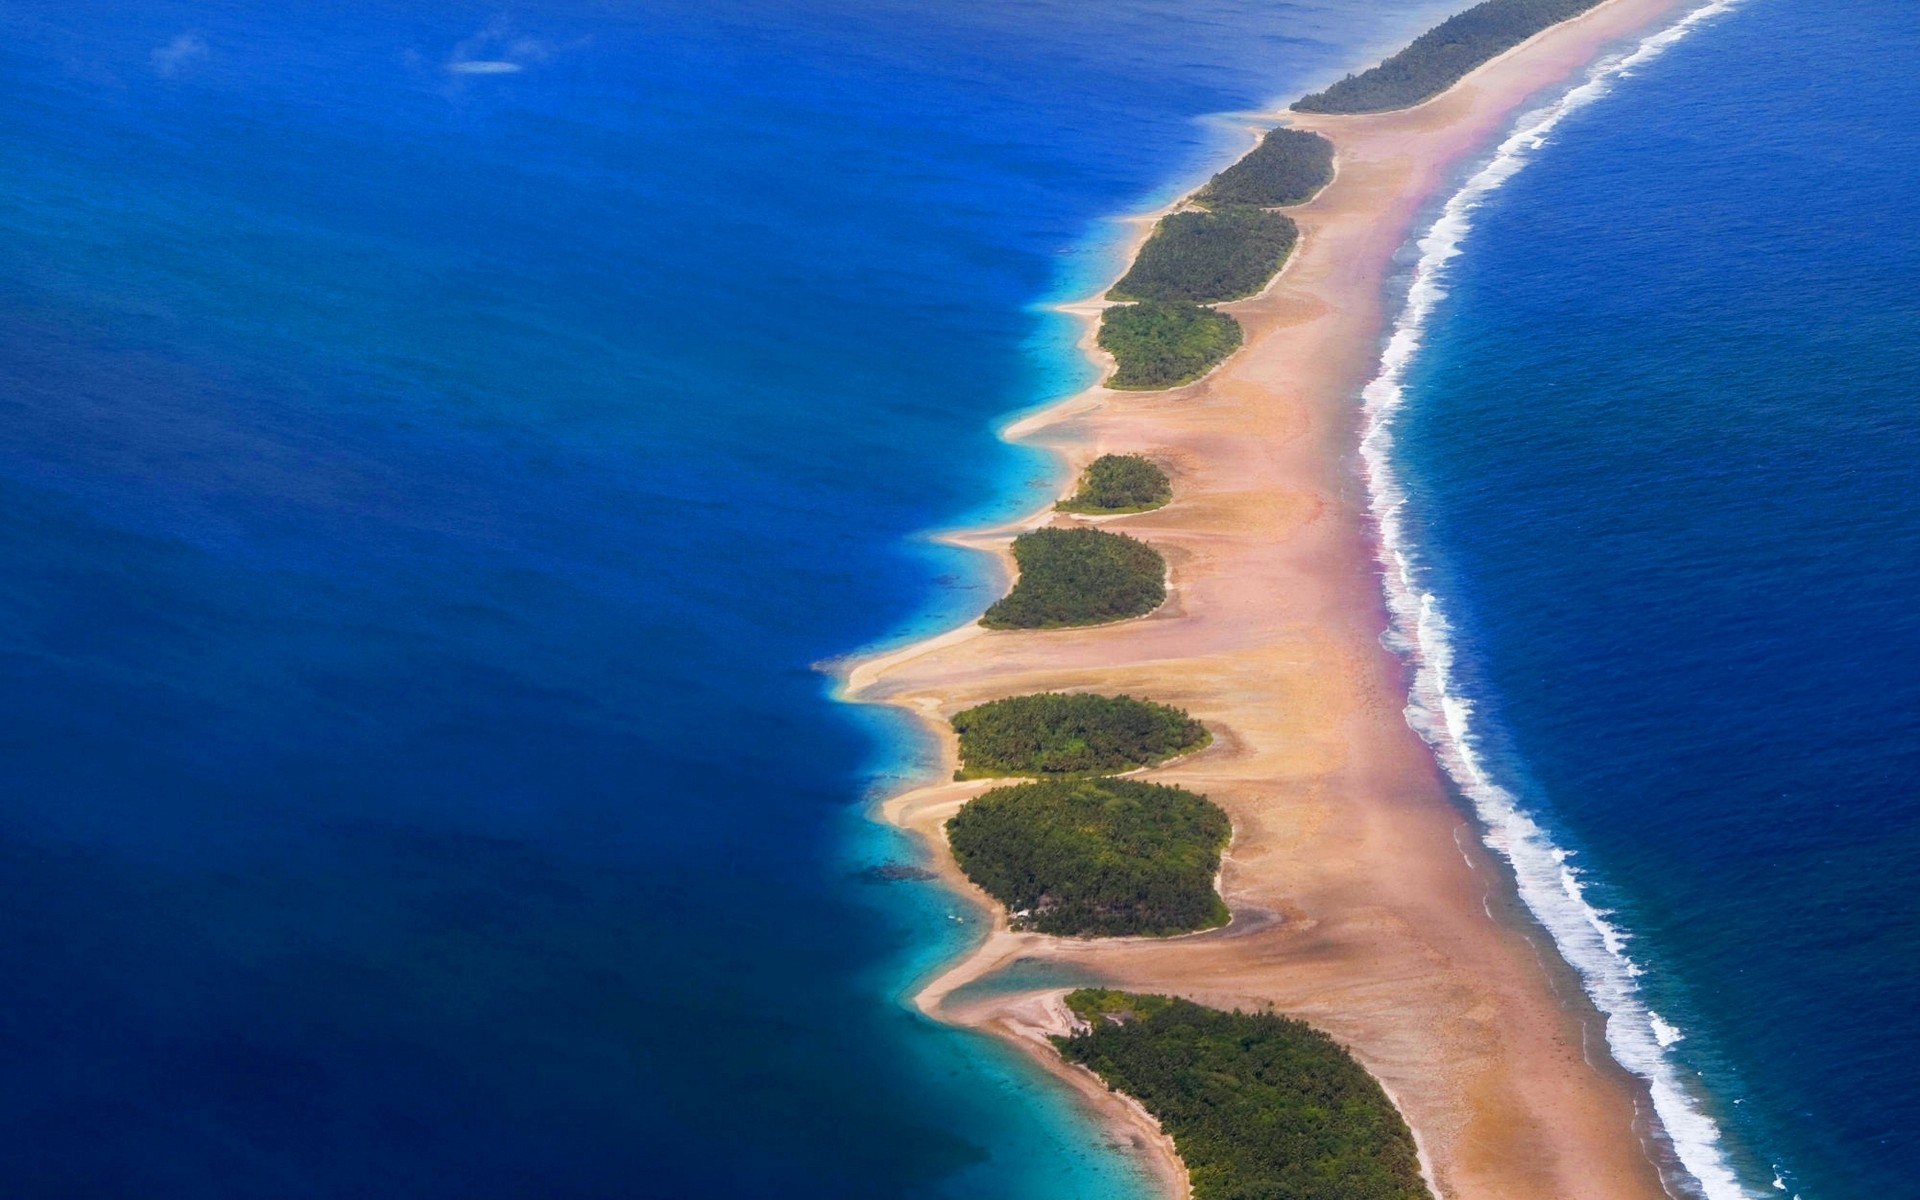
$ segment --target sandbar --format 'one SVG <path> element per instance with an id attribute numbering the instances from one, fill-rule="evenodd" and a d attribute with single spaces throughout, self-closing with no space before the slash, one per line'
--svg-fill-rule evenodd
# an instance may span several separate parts
<path id="1" fill-rule="evenodd" d="M 1101 520 L 1151 542 L 1169 559 L 1170 600 L 1151 616 L 1093 629 L 994 632 L 971 626 L 848 666 L 843 695 L 908 708 L 944 737 L 944 779 L 957 761 L 947 716 L 984 700 L 1045 689 L 1124 692 L 1187 708 L 1215 733 L 1212 746 L 1144 776 L 1202 791 L 1226 808 L 1236 827 L 1221 879 L 1234 919 L 1222 929 L 1175 939 L 1073 940 L 1009 931 L 1003 923 L 914 997 L 928 1015 L 1005 1035 L 1078 1089 L 1171 1196 L 1186 1194 L 1185 1170 L 1145 1112 L 1059 1062 L 1043 1036 L 1065 1028 L 1058 992 L 960 988 L 1019 958 L 1070 965 L 1118 988 L 1179 994 L 1216 1007 L 1275 1008 L 1332 1032 L 1384 1083 L 1412 1126 L 1439 1197 L 1534 1197 L 1540 1200 L 1649 1200 L 1669 1194 L 1661 1173 L 1671 1163 L 1642 1084 L 1608 1059 L 1598 1016 L 1547 939 L 1519 908 L 1509 876 L 1451 796 L 1430 749 L 1404 721 L 1408 667 L 1380 642 L 1387 623 L 1365 490 L 1357 463 L 1360 390 L 1375 373 L 1390 302 L 1386 281 L 1420 214 L 1475 156 L 1489 151 L 1526 101 L 1570 81 L 1613 44 L 1677 19 L 1686 0 L 1611 0 L 1487 63 L 1440 96 L 1411 110 L 1355 117 L 1271 113 L 1267 121 L 1320 131 L 1336 144 L 1337 178 L 1311 202 L 1290 209 L 1302 236 L 1282 274 L 1260 296 L 1223 306 L 1246 327 L 1246 345 L 1203 381 L 1161 393 L 1091 390 L 1015 424 L 1007 436 L 1054 448 L 1076 469 L 1102 452 L 1145 452 L 1169 469 L 1176 499 L 1161 510 Z M 884 817 L 925 837 L 944 883 L 999 911 L 956 871 L 940 829 L 946 817 L 991 782 L 934 782 L 885 801 Z M 1010 527 L 972 531 L 954 539 L 1000 554 L 1020 528 L 1076 520 L 1044 511 Z"/>

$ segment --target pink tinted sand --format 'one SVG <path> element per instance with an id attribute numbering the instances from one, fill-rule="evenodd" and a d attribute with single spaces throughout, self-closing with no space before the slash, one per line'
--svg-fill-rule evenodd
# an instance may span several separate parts
<path id="1" fill-rule="evenodd" d="M 1467 158 L 1490 148 L 1525 99 L 1574 77 L 1609 44 L 1674 19 L 1682 0 L 1612 0 L 1487 64 L 1434 101 L 1397 114 L 1281 118 L 1324 133 L 1337 145 L 1337 180 L 1294 214 L 1303 238 L 1283 274 L 1262 296 L 1228 306 L 1247 329 L 1245 348 L 1203 382 L 1164 393 L 1092 391 L 1020 423 L 1010 434 L 1059 449 L 1075 467 L 1104 452 L 1145 452 L 1169 468 L 1177 498 L 1165 509 L 1102 522 L 1151 541 L 1171 564 L 1170 602 L 1144 619 L 1085 630 L 989 632 L 971 626 L 852 666 L 846 694 L 910 708 L 941 733 L 953 763 L 949 713 L 992 698 L 1043 690 L 1126 692 L 1185 707 L 1215 731 L 1214 745 L 1148 776 L 1203 791 L 1228 810 L 1236 828 L 1222 880 L 1235 919 L 1226 929 L 1178 939 L 1068 940 L 1008 931 L 1002 918 L 984 942 L 915 997 L 927 1013 L 1006 1035 L 1080 1091 L 1172 1195 L 1186 1194 L 1185 1169 L 1147 1115 L 1057 1060 L 1043 1036 L 1065 1028 L 1057 993 L 955 992 L 1017 957 L 1074 964 L 1127 989 L 1176 993 L 1219 1007 L 1275 1007 L 1333 1032 L 1385 1084 L 1408 1119 L 1440 1196 L 1639 1200 L 1665 1196 L 1642 1088 L 1606 1058 L 1597 1018 L 1546 941 L 1513 913 L 1510 883 L 1451 801 L 1429 750 L 1405 724 L 1403 666 L 1380 646 L 1384 619 L 1364 492 L 1355 468 L 1358 391 L 1377 369 L 1387 269 L 1419 212 Z M 946 854 L 942 822 L 989 783 L 934 783 L 889 800 L 886 817 L 928 838 L 947 883 L 977 896 Z M 1004 553 L 1012 528 L 976 532 L 961 539 Z"/>

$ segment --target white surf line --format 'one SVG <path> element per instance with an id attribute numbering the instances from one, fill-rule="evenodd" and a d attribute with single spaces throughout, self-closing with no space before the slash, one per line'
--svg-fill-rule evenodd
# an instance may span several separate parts
<path id="1" fill-rule="evenodd" d="M 1447 265 L 1458 253 L 1480 203 L 1525 167 L 1566 117 L 1609 95 L 1615 83 L 1739 1 L 1714 0 L 1624 52 L 1596 63 L 1581 83 L 1548 106 L 1525 114 L 1488 162 L 1453 195 L 1418 242 L 1419 256 L 1405 308 L 1395 323 L 1376 377 L 1363 391 L 1364 431 L 1361 448 L 1372 513 L 1380 529 L 1380 556 L 1391 623 L 1387 641 L 1416 668 L 1406 719 L 1431 745 L 1486 827 L 1485 843 L 1511 864 L 1522 900 L 1549 933 L 1606 1020 L 1606 1037 L 1614 1058 L 1648 1083 L 1654 1108 L 1681 1165 L 1708 1200 L 1755 1200 L 1727 1160 L 1719 1126 L 1682 1083 L 1682 1070 L 1666 1050 L 1684 1035 L 1647 1007 L 1636 979 L 1643 971 L 1626 952 L 1627 934 L 1587 900 L 1580 873 L 1512 794 L 1491 779 L 1478 752 L 1472 704 L 1452 691 L 1453 649 L 1441 601 L 1421 586 L 1416 560 L 1401 519 L 1406 498 L 1392 463 L 1392 425 L 1405 400 L 1404 381 L 1432 314 L 1445 295 Z"/>

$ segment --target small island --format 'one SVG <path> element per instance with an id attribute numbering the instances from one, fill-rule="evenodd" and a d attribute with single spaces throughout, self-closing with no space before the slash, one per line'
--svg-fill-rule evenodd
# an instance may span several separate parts
<path id="1" fill-rule="evenodd" d="M 1600 0 L 1487 0 L 1440 23 L 1388 59 L 1358 75 L 1349 75 L 1323 91 L 1306 96 L 1291 106 L 1296 111 L 1315 113 L 1369 113 L 1410 107 L 1438 95 L 1477 67 L 1548 28 L 1593 9 Z"/>
<path id="2" fill-rule="evenodd" d="M 1171 483 L 1163 470 L 1144 456 L 1133 454 L 1108 454 L 1096 458 L 1084 471 L 1077 492 L 1055 506 L 1062 511 L 1093 515 L 1137 513 L 1162 507 L 1172 499 Z"/>
<path id="3" fill-rule="evenodd" d="M 1216 927 L 1228 921 L 1228 910 L 1215 889 L 1215 876 L 1232 828 L 1224 811 L 1205 797 L 1184 789 L 1127 779 L 1099 778 L 1078 780 L 1048 780 L 993 789 L 967 803 L 945 826 L 957 862 L 968 877 L 1008 909 L 1013 928 L 1064 936 L 1167 936 Z"/>
<path id="4" fill-rule="evenodd" d="M 1468 910 L 1485 869 L 1474 846 L 1463 859 L 1450 794 L 1396 711 L 1353 666 L 1380 655 L 1378 617 L 1317 599 L 1376 576 L 1365 506 L 1352 497 L 1353 384 L 1379 363 L 1404 226 L 1443 203 L 1522 106 L 1655 17 L 1652 5 L 1616 4 L 1487 66 L 1445 100 L 1408 117 L 1324 120 L 1337 151 L 1301 130 L 1270 133 L 1259 155 L 1300 178 L 1230 167 L 1176 209 L 1280 209 L 1301 231 L 1266 299 L 1222 302 L 1150 296 L 1133 270 L 1103 299 L 1071 308 L 1094 317 L 1115 388 L 1174 388 L 1200 378 L 1244 340 L 1260 345 L 1220 383 L 1149 395 L 1097 390 L 1011 430 L 1083 460 L 1111 447 L 1144 450 L 1169 473 L 1132 454 L 1100 460 L 1059 507 L 1074 513 L 1126 512 L 1180 495 L 1166 515 L 1062 524 L 1016 542 L 1020 579 L 981 624 L 998 631 L 1112 622 L 1172 597 L 1158 555 L 1180 569 L 1180 603 L 1087 636 L 964 631 L 880 656 L 848 672 L 849 697 L 895 705 L 924 722 L 963 712 L 951 772 L 1024 774 L 975 783 L 938 781 L 889 800 L 887 818 L 941 842 L 997 919 L 963 959 L 926 978 L 913 996 L 921 1013 L 1012 1040 L 1033 1036 L 1064 971 L 1084 970 L 1123 992 L 1071 993 L 1076 1022 L 1055 1020 L 1061 1070 L 1090 1092 L 1097 1077 L 1119 1095 L 1096 1107 L 1116 1140 L 1138 1132 L 1139 1104 L 1169 1136 L 1140 1156 L 1157 1194 L 1215 1200 L 1429 1200 L 1421 1158 L 1458 1194 L 1563 1196 L 1598 1187 L 1625 1200 L 1662 1200 L 1665 1180 L 1645 1150 L 1649 1117 L 1639 1090 L 1599 1057 L 1566 1054 L 1566 1011 L 1535 958 L 1511 953 L 1512 929 Z M 1308 756 L 1215 751 L 1130 774 L 1106 756 L 1148 758 L 1152 737 L 1115 748 L 1047 712 L 1048 692 L 1089 691 L 1192 703 L 1222 743 L 1325 747 Z M 1085 548 L 1096 585 L 1069 558 L 1092 527 L 1140 533 L 1139 599 L 1113 603 L 1108 546 Z M 1281 1000 L 1338 1030 L 1405 1097 L 1406 1116 L 1339 1044 L 1267 1006 Z M 1325 506 L 1283 549 L 1259 512 L 1299 510 L 1303 498 Z M 1150 487 L 1106 487 L 1124 460 Z M 1207 1008 L 1152 992 L 1181 991 L 1222 1005 Z M 1160 248 L 1183 244 L 1178 224 L 1159 229 Z M 1395 828 L 1394 838 L 1351 837 L 1353 828 Z M 1189 573 L 1236 584 L 1187 588 Z M 1211 235 L 1224 225 L 1194 221 L 1185 232 Z"/>
<path id="5" fill-rule="evenodd" d="M 1332 143 L 1315 132 L 1278 128 L 1269 131 L 1254 150 L 1216 175 L 1195 196 L 1196 202 L 1211 207 L 1242 205 L 1269 207 L 1297 205 L 1310 199 L 1334 178 L 1334 149 Z"/>
<path id="6" fill-rule="evenodd" d="M 1120 390 L 1155 390 L 1177 386 L 1199 379 L 1241 345 L 1242 329 L 1232 316 L 1189 302 L 1148 301 L 1105 309 L 1097 341 L 1116 360 L 1116 370 L 1106 386 Z"/>
<path id="7" fill-rule="evenodd" d="M 1163 217 L 1127 272 L 1108 293 L 1110 299 L 1132 302 L 1103 311 L 1097 343 L 1115 359 L 1116 369 L 1106 386 L 1119 390 L 1160 390 L 1196 381 L 1240 347 L 1244 332 L 1233 317 L 1204 305 L 1256 296 L 1276 276 L 1297 242 L 1299 230 L 1291 218 L 1270 208 L 1305 202 L 1333 177 L 1333 147 L 1325 138 L 1305 130 L 1270 130 L 1253 152 L 1218 174 L 1192 198 L 1196 207 Z"/>
<path id="8" fill-rule="evenodd" d="M 960 766 L 956 779 L 1020 775 L 1056 778 L 1118 773 L 1152 765 L 1198 750 L 1212 741 L 1205 727 L 1181 709 L 1129 697 L 1051 692 L 996 700 L 956 713 L 951 722 L 959 737 Z"/>
<path id="9" fill-rule="evenodd" d="M 1207 303 L 1245 298 L 1259 293 L 1278 272 L 1297 241 L 1298 229 L 1288 216 L 1261 208 L 1236 205 L 1214 211 L 1192 210 L 1173 213 L 1161 220 L 1152 236 L 1143 245 L 1132 266 L 1108 293 L 1110 299 Z"/>
<path id="10" fill-rule="evenodd" d="M 1225 1012 L 1173 997 L 1084 988 L 1065 997 L 1069 1009 L 1089 1028 L 1072 1036 L 1052 1039 L 1065 1061 L 1092 1069 L 1108 1086 L 1137 1100 L 1166 1129 L 1188 1169 L 1194 1200 L 1244 1200 L 1255 1197 L 1295 1200 L 1431 1200 L 1410 1130 L 1377 1081 L 1332 1037 L 1300 1021 L 1268 1013 Z"/>
<path id="11" fill-rule="evenodd" d="M 1011 547 L 1020 572 L 1011 593 L 988 608 L 979 623 L 990 629 L 1043 629 L 1101 624 L 1147 614 L 1164 602 L 1166 595 L 1166 563 L 1151 546 L 1126 535 L 1086 527 L 1068 528 L 1049 527 L 1019 535 Z"/>

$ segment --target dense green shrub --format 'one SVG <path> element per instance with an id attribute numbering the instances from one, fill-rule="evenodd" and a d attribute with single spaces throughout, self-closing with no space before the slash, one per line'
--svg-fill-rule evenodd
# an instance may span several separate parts
<path id="1" fill-rule="evenodd" d="M 1350 75 L 1321 92 L 1304 97 L 1291 106 L 1299 112 L 1354 113 L 1384 111 L 1412 106 L 1441 93 L 1473 69 L 1549 27 L 1592 9 L 1600 0 L 1487 0 L 1441 23 L 1380 64 L 1356 76 Z"/>
<path id="2" fill-rule="evenodd" d="M 987 609 L 980 623 L 993 629 L 1040 628 L 1093 625 L 1146 614 L 1165 600 L 1165 562 L 1151 546 L 1125 535 L 1085 528 L 1042 528 L 1019 535 L 1011 549 L 1020 571 L 1011 593 Z"/>
<path id="3" fill-rule="evenodd" d="M 1137 1100 L 1168 1131 L 1188 1169 L 1195 1200 L 1430 1200 L 1410 1131 L 1379 1084 L 1334 1039 L 1302 1022 L 1272 1014 L 1227 1013 L 1175 998 L 1090 989 L 1069 994 L 1067 1003 L 1092 1029 L 1054 1041 L 1065 1059 L 1093 1069 L 1110 1087 Z"/>
<path id="4" fill-rule="evenodd" d="M 1229 915 L 1213 884 L 1230 831 L 1227 815 L 1208 799 L 1183 789 L 1125 779 L 1045 780 L 994 789 L 969 802 L 946 826 L 956 860 L 970 878 L 1008 908 L 1014 927 L 1067 936 L 1169 935 L 1222 925 Z"/>
<path id="5" fill-rule="evenodd" d="M 1181 211 L 1166 216 L 1142 247 L 1130 270 L 1109 292 L 1110 299 L 1212 302 L 1243 298 L 1260 292 L 1279 270 L 1297 240 L 1297 227 L 1286 215 L 1258 208 L 1234 206 L 1212 211 Z"/>
<path id="6" fill-rule="evenodd" d="M 1308 131 L 1279 128 L 1269 131 L 1253 151 L 1215 176 L 1195 197 L 1198 202 L 1211 206 L 1250 205 L 1269 207 L 1299 204 L 1311 198 L 1332 179 L 1334 147 L 1326 138 Z"/>
<path id="7" fill-rule="evenodd" d="M 960 738 L 961 778 L 1012 775 L 1052 777 L 1115 773 L 1150 765 L 1202 747 L 1211 739 L 1203 725 L 1179 709 L 1126 696 L 1044 693 L 991 701 L 953 715 L 952 724 Z"/>
<path id="8" fill-rule="evenodd" d="M 1063 511 L 1094 514 L 1133 513 L 1161 507 L 1172 498 L 1171 484 L 1165 472 L 1143 456 L 1110 454 L 1097 457 L 1084 471 L 1077 493 L 1056 505 Z"/>
<path id="9" fill-rule="evenodd" d="M 1239 347 L 1243 333 L 1232 316 L 1189 303 L 1151 301 L 1105 309 L 1097 343 L 1115 357 L 1117 369 L 1107 386 L 1127 390 L 1151 390 L 1175 386 L 1197 379 Z"/>

